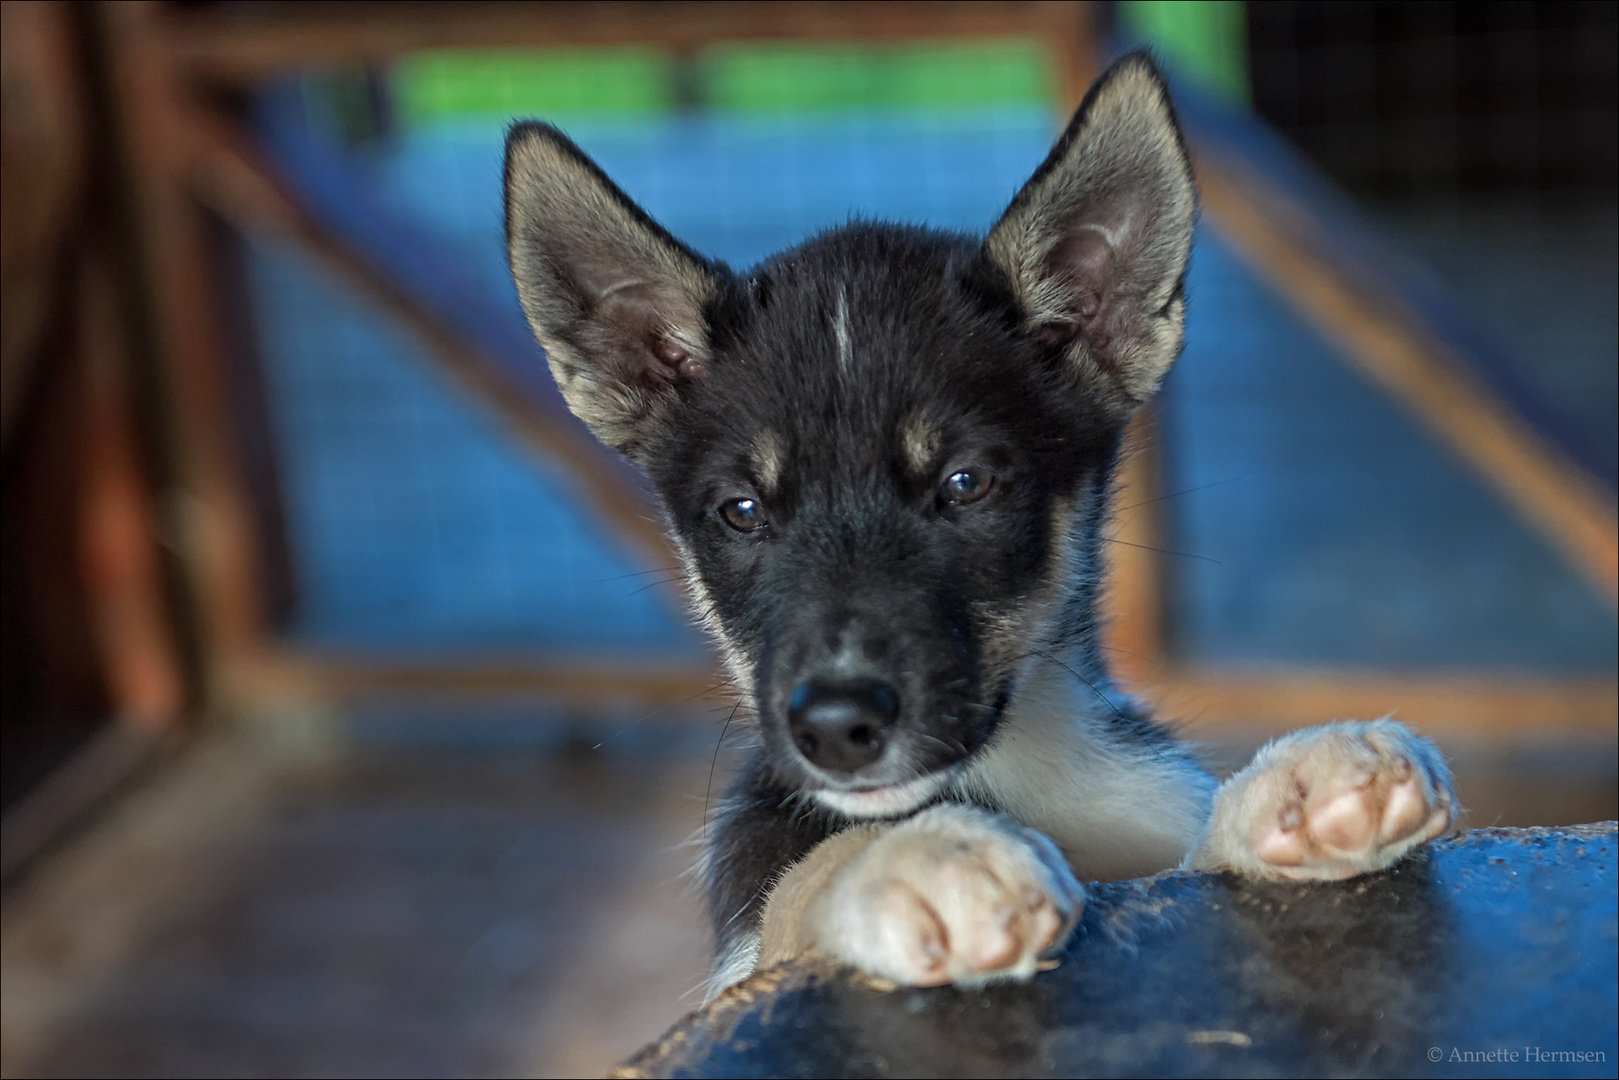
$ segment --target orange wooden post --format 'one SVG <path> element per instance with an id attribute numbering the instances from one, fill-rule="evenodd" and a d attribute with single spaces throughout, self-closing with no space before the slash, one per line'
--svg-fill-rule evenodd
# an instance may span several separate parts
<path id="1" fill-rule="evenodd" d="M 102 669 L 118 722 L 150 733 L 174 726 L 185 706 L 185 679 L 167 605 L 161 567 L 156 550 L 159 532 L 146 476 L 142 475 L 114 277 L 103 250 L 95 249 L 86 254 L 80 276 L 75 320 L 86 373 L 85 477 L 80 525 L 80 557 Z"/>
<path id="2" fill-rule="evenodd" d="M 1162 558 L 1161 458 L 1157 444 L 1156 409 L 1150 404 L 1139 409 L 1126 432 L 1118 474 L 1111 519 L 1104 528 L 1104 556 L 1108 566 L 1107 587 L 1102 607 L 1105 620 L 1103 644 L 1110 670 L 1131 690 L 1145 689 L 1164 674 L 1168 664 L 1164 651 L 1165 596 Z"/>
<path id="3" fill-rule="evenodd" d="M 219 349 L 217 276 L 200 211 L 185 188 L 185 126 L 189 115 L 158 35 L 159 5 L 145 0 L 138 3 L 101 3 L 97 10 L 118 170 L 126 205 L 125 242 L 131 247 L 126 286 L 133 290 L 131 333 L 153 386 L 154 423 L 167 473 L 160 511 L 175 542 L 191 611 L 176 613 L 189 624 L 195 703 L 202 708 L 214 704 L 222 664 L 256 649 L 265 630 L 258 573 L 259 554 L 233 431 L 230 389 Z"/>

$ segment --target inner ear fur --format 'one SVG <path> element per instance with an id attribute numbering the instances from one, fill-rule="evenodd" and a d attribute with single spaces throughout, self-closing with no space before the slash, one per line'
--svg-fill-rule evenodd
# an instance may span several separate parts
<path id="1" fill-rule="evenodd" d="M 1047 158 L 1007 209 L 986 240 L 987 254 L 1009 277 L 1029 331 L 1062 358 L 1106 409 L 1123 416 L 1152 395 L 1181 350 L 1184 330 L 1184 284 L 1195 219 L 1195 196 L 1189 160 L 1163 77 L 1146 53 L 1133 53 L 1116 62 L 1095 84 Z"/>
<path id="2" fill-rule="evenodd" d="M 635 458 L 654 426 L 677 399 L 677 385 L 706 379 L 711 356 L 704 311 L 718 289 L 715 267 L 674 239 L 629 198 L 566 136 L 548 124 L 522 123 L 511 129 L 506 142 L 505 199 L 508 260 L 523 309 L 569 407 L 605 442 Z"/>

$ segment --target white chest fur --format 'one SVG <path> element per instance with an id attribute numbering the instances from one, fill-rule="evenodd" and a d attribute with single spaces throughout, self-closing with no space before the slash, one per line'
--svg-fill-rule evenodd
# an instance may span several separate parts
<path id="1" fill-rule="evenodd" d="M 1178 865 L 1194 845 L 1208 818 L 1214 782 L 1183 748 L 1143 737 L 1110 717 L 1115 705 L 1059 664 L 1034 656 L 993 742 L 962 772 L 955 786 L 962 794 L 991 804 L 1056 841 L 1081 879 L 1112 880 L 1145 875 Z"/>

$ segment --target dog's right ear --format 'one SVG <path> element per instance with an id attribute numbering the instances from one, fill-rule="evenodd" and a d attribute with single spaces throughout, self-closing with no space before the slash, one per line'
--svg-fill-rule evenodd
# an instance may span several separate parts
<path id="1" fill-rule="evenodd" d="M 606 443 L 637 459 L 653 428 L 678 399 L 678 385 L 707 378 L 710 356 L 704 311 L 719 286 L 712 267 L 666 232 L 624 194 L 576 145 L 550 124 L 521 123 L 508 133 L 505 162 L 505 210 L 508 259 L 523 309 L 569 407 Z"/>

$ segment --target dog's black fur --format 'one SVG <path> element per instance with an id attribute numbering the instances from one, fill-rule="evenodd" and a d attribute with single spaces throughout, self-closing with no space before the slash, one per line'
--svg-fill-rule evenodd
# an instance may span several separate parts
<path id="1" fill-rule="evenodd" d="M 703 434 L 664 468 L 651 466 L 660 491 L 686 494 L 686 505 L 671 502 L 704 575 L 718 620 L 759 645 L 752 665 L 762 744 L 730 791 L 715 847 L 712 910 L 718 932 L 752 923 L 768 883 L 848 819 L 803 798 L 803 791 L 856 780 L 865 787 L 900 783 L 959 764 L 990 739 L 1013 688 L 1016 668 L 985 663 L 977 613 L 1000 600 L 1038 593 L 1066 537 L 1051 529 L 1057 501 L 1086 498 L 1084 526 L 1074 530 L 1075 564 L 1096 567 L 1104 502 L 1123 423 L 1075 391 L 1058 350 L 1027 335 L 1008 283 L 974 239 L 892 226 L 859 223 L 828 233 L 759 267 L 748 280 L 755 299 L 739 297 L 715 320 L 747 359 L 702 409 Z M 793 689 L 833 667 L 834 633 L 862 634 L 865 663 L 843 679 L 869 678 L 894 685 L 900 704 L 887 755 L 849 779 L 815 767 L 793 748 L 785 718 Z M 748 427 L 737 425 L 738 412 L 783 435 L 799 463 L 770 498 L 770 536 L 737 538 L 712 527 L 716 500 L 760 489 L 748 473 Z M 906 417 L 925 408 L 949 419 L 937 475 L 916 475 L 891 443 Z M 1064 632 L 1041 644 L 1049 649 L 1084 643 L 1082 663 L 1093 686 L 1107 685 L 1092 639 L 1094 593 L 1088 585 L 1068 597 Z M 828 282 L 844 283 L 850 311 L 891 313 L 887 320 L 852 321 L 850 348 L 868 359 L 858 381 L 839 380 Z M 993 474 L 991 492 L 976 503 L 952 506 L 939 487 L 960 468 L 986 469 Z M 1116 713 L 1144 738 L 1157 733 L 1140 716 Z"/>
<path id="2" fill-rule="evenodd" d="M 1193 207 L 1190 166 L 1165 86 L 1149 59 L 1135 54 L 1099 80 L 1054 148 L 986 240 L 911 226 L 858 222 L 828 231 L 741 274 L 695 254 L 661 229 L 556 128 L 531 122 L 512 128 L 507 148 L 507 232 L 513 268 L 525 308 L 570 404 L 600 436 L 644 467 L 661 495 L 703 619 L 718 640 L 758 732 L 758 746 L 723 801 L 708 865 L 711 911 L 722 957 L 748 952 L 774 883 L 826 839 L 854 823 L 904 816 L 941 799 L 1031 817 L 997 782 L 964 780 L 969 764 L 986 758 L 1035 664 L 1055 665 L 1075 687 L 1084 741 L 1126 773 L 1142 760 L 1183 788 L 1188 819 L 1206 817 L 1211 783 L 1166 733 L 1112 687 L 1097 643 L 1096 597 L 1106 502 L 1126 420 L 1179 354 Z"/>

